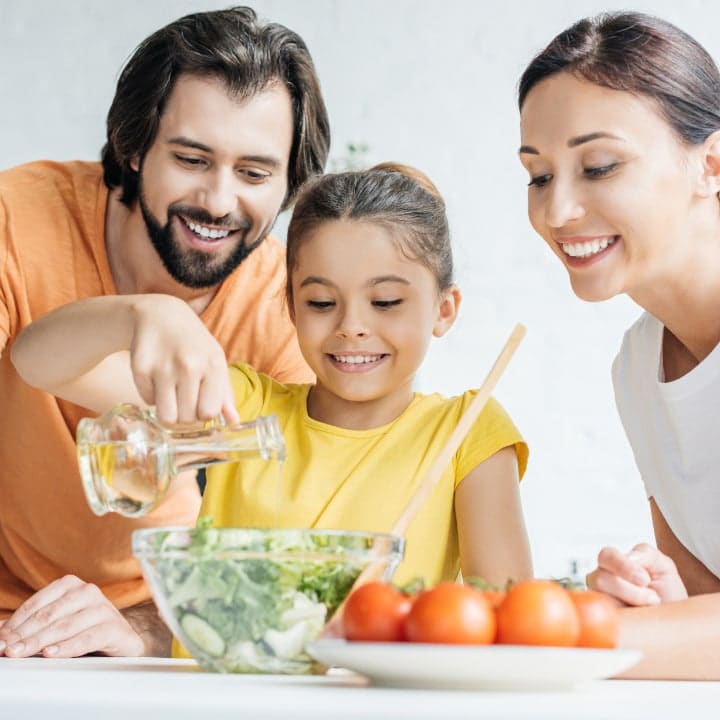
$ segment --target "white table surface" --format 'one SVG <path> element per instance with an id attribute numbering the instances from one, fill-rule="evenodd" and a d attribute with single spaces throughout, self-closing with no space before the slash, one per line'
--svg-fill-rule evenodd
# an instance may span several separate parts
<path id="1" fill-rule="evenodd" d="M 371 687 L 363 677 L 349 673 L 307 677 L 216 674 L 201 672 L 192 660 L 84 658 L 68 660 L 28 659 L 20 660 L 1 657 L 0 662 L 0 718 L 10 720 L 36 719 L 59 720 L 94 718 L 101 720 L 253 720 L 257 719 L 310 720 L 353 720 L 361 718 L 430 718 L 437 720 L 476 718 L 563 720 L 593 719 L 614 720 L 680 720 L 720 716 L 720 683 L 599 681 L 568 692 L 499 692 L 424 690 Z"/>

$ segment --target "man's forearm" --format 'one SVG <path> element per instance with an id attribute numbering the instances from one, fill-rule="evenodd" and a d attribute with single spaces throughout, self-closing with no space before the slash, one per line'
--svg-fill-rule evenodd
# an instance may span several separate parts
<path id="1" fill-rule="evenodd" d="M 123 616 L 144 642 L 144 656 L 169 657 L 171 652 L 172 634 L 160 617 L 156 606 L 151 600 L 143 603 L 121 610 Z"/>

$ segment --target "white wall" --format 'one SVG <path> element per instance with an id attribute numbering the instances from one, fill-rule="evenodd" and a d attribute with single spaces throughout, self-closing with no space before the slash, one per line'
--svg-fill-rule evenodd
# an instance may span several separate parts
<path id="1" fill-rule="evenodd" d="M 333 124 L 333 157 L 341 160 L 348 142 L 365 142 L 370 146 L 369 161 L 393 159 L 416 165 L 431 175 L 447 199 L 456 250 L 458 279 L 465 296 L 462 317 L 452 332 L 433 347 L 419 378 L 420 389 L 454 393 L 479 384 L 515 322 L 525 322 L 529 334 L 497 391 L 531 445 L 531 462 L 522 490 L 538 573 L 564 575 L 572 557 L 588 568 L 601 544 L 609 541 L 624 546 L 651 536 L 646 500 L 614 408 L 608 369 L 623 332 L 639 312 L 624 297 L 595 307 L 573 297 L 564 270 L 528 225 L 525 207 L 526 177 L 517 160 L 518 122 L 514 93 L 519 76 L 529 59 L 563 28 L 580 17 L 614 7 L 594 0 L 520 0 L 487 4 L 469 0 L 360 0 L 259 0 L 253 4 L 260 14 L 294 28 L 306 39 L 318 66 Z M 132 0 L 116 3 L 89 0 L 0 0 L 0 169 L 36 158 L 96 159 L 104 138 L 104 121 L 120 66 L 140 41 L 159 26 L 187 12 L 224 6 L 208 1 Z M 719 10 L 712 0 L 636 2 L 634 8 L 663 16 L 696 36 L 716 58 L 720 58 Z"/>

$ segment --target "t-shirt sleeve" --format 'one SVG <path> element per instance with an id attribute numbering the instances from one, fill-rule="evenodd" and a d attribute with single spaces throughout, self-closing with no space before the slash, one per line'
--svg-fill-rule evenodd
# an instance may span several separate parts
<path id="1" fill-rule="evenodd" d="M 233 363 L 229 369 L 229 373 L 234 395 L 236 408 L 241 421 L 253 420 L 261 414 L 268 386 L 263 381 L 261 375 L 248 365 L 243 363 Z"/>
<path id="2" fill-rule="evenodd" d="M 490 398 L 459 449 L 457 455 L 456 485 L 476 467 L 485 460 L 503 448 L 513 446 L 517 455 L 519 476 L 521 480 L 526 470 L 529 454 L 528 446 L 510 417 L 501 405 L 494 398 Z M 475 393 L 466 393 L 468 405 Z"/>

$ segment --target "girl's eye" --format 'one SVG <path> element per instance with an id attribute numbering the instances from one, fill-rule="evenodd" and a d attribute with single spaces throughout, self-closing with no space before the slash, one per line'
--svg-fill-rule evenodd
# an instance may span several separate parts
<path id="1" fill-rule="evenodd" d="M 619 163 L 612 163 L 607 165 L 602 166 L 590 167 L 584 169 L 584 173 L 586 177 L 591 178 L 600 178 L 606 176 L 618 167 Z"/>
<path id="2" fill-rule="evenodd" d="M 530 186 L 543 187 L 549 183 L 552 177 L 552 174 L 545 174 L 532 177 L 528 184 Z"/>
<path id="3" fill-rule="evenodd" d="M 335 301 L 324 301 L 308 300 L 307 303 L 308 306 L 314 309 L 321 310 L 325 310 L 331 308 L 335 305 Z"/>
<path id="4" fill-rule="evenodd" d="M 403 301 L 402 299 L 395 299 L 391 300 L 376 300 L 372 302 L 373 306 L 383 310 L 388 309 L 394 306 L 400 305 Z"/>

